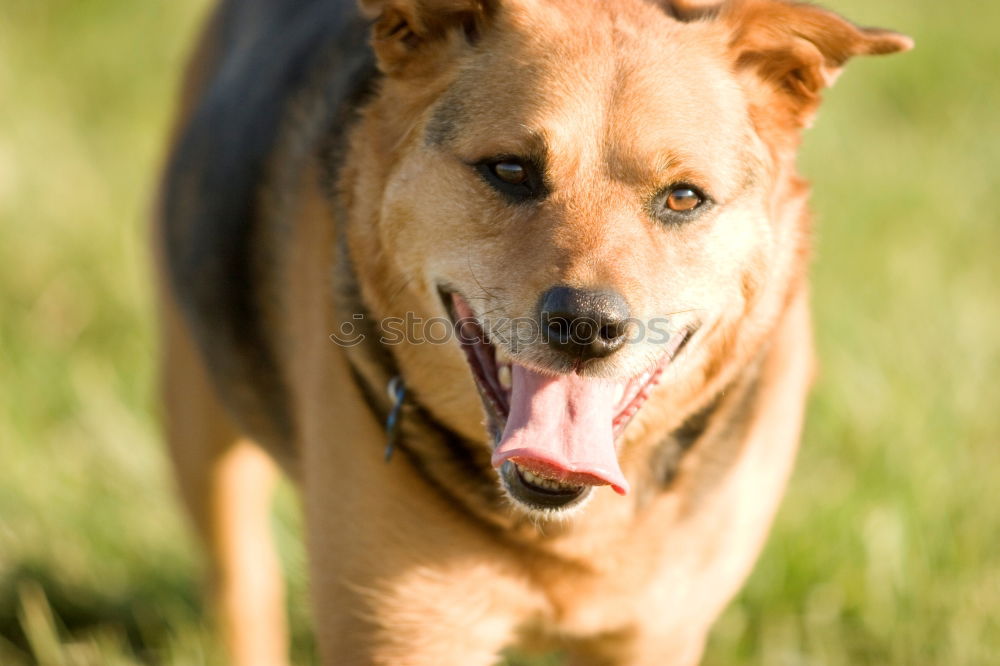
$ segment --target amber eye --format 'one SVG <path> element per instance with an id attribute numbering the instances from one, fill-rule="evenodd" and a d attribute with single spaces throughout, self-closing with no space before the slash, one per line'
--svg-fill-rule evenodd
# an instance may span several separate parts
<path id="1" fill-rule="evenodd" d="M 511 161 L 501 161 L 492 165 L 492 170 L 498 179 L 508 184 L 517 185 L 524 183 L 527 178 L 527 171 L 523 165 L 517 162 Z"/>
<path id="2" fill-rule="evenodd" d="M 686 187 L 680 187 L 671 191 L 666 198 L 666 206 L 671 210 L 678 212 L 688 212 L 698 207 L 703 201 L 702 197 L 693 189 Z"/>
<path id="3" fill-rule="evenodd" d="M 654 197 L 650 205 L 650 212 L 653 217 L 666 224 L 682 224 L 693 220 L 712 206 L 712 199 L 695 186 L 685 183 L 677 183 L 663 189 Z"/>

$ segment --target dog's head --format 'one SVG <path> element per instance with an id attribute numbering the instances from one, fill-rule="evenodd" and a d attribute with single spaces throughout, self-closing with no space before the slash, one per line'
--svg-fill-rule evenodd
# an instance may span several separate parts
<path id="1" fill-rule="evenodd" d="M 794 175 L 793 160 L 800 130 L 810 122 L 821 93 L 851 56 L 906 50 L 911 41 L 896 33 L 859 27 L 816 7 L 775 0 L 743 0 L 712 11 L 644 0 L 366 0 L 363 5 L 375 18 L 372 41 L 383 79 L 379 96 L 366 113 L 357 152 L 368 162 L 357 171 L 358 204 L 350 233 L 354 260 L 366 266 L 365 294 L 379 316 L 421 316 L 395 353 L 410 386 L 443 419 L 465 434 L 481 433 L 475 384 L 493 437 L 493 459 L 512 498 L 530 509 L 558 510 L 579 502 L 594 485 L 609 485 L 621 494 L 629 487 L 618 461 L 649 396 L 675 406 L 719 379 L 759 347 L 801 278 L 806 232 L 802 223 L 805 187 Z M 423 344 L 446 315 L 459 331 L 447 344 Z"/>

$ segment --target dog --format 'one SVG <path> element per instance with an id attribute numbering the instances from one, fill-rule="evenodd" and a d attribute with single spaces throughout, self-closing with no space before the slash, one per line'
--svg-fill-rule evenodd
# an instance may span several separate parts
<path id="1" fill-rule="evenodd" d="M 187 72 L 153 226 L 159 282 L 165 429 L 182 497 L 209 552 L 219 621 L 232 664 L 287 664 L 287 634 L 281 578 L 267 530 L 268 495 L 278 469 L 294 480 L 303 502 L 315 636 L 323 664 L 492 665 L 509 648 L 562 650 L 573 664 L 698 664 L 712 623 L 739 588 L 758 556 L 793 464 L 813 369 L 807 281 L 810 230 L 806 182 L 796 174 L 794 153 L 827 88 L 851 56 L 907 51 L 911 39 L 892 31 L 863 28 L 816 6 L 780 0 L 735 0 L 720 5 L 658 0 L 222 0 L 207 24 Z"/>

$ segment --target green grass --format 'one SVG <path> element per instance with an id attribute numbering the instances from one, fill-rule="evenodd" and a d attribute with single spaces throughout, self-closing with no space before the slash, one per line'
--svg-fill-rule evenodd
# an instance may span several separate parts
<path id="1" fill-rule="evenodd" d="M 990 3 L 832 0 L 827 4 L 864 23 L 888 25 L 913 34 L 919 47 L 909 55 L 854 62 L 832 92 L 806 143 L 802 168 L 814 180 L 818 224 L 814 298 L 822 373 L 813 395 L 800 461 L 769 544 L 747 587 L 718 623 L 706 664 L 966 666 L 1000 663 L 1000 393 L 993 382 L 1000 373 L 1000 190 L 994 170 L 1000 161 L 1000 46 L 995 37 L 1000 8 Z M 218 663 L 219 656 L 199 599 L 200 560 L 175 501 L 158 437 L 152 386 L 155 357 L 145 223 L 183 57 L 207 3 L 193 0 L 6 0 L 0 8 L 0 464 L 0 664 Z M 290 578 L 300 662 L 311 661 L 302 590 L 304 569 L 294 500 L 285 488 L 275 522 Z"/>

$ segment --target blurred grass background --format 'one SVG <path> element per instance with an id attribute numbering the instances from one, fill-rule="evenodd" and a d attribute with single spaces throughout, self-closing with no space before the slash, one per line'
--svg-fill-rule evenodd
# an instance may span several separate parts
<path id="1" fill-rule="evenodd" d="M 746 588 L 718 623 L 705 662 L 713 666 L 1000 665 L 1000 390 L 1000 188 L 996 171 L 1000 161 L 1000 6 L 995 3 L 829 0 L 826 4 L 863 24 L 887 25 L 915 36 L 918 48 L 908 55 L 854 61 L 832 92 L 804 149 L 803 170 L 814 180 L 818 223 L 814 294 L 821 367 L 797 470 L 766 551 Z M 208 7 L 206 0 L 4 0 L 0 8 L 0 664 L 200 664 L 220 662 L 199 595 L 200 560 L 174 497 L 155 419 L 153 314 L 146 243 L 146 221 L 184 56 Z M 274 522 L 293 588 L 297 662 L 312 662 L 303 594 L 304 563 L 294 499 L 285 487 Z"/>

